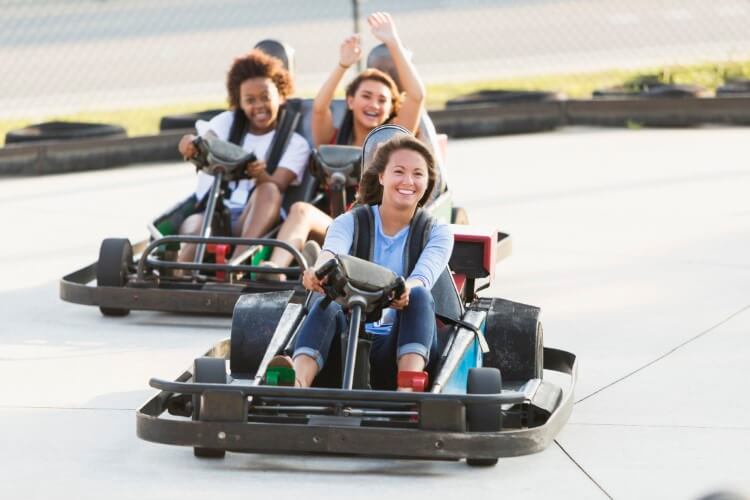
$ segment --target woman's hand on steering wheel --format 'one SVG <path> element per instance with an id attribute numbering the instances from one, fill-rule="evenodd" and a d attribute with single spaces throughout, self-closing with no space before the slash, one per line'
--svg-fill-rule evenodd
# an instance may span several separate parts
<path id="1" fill-rule="evenodd" d="M 411 287 L 408 282 L 405 282 L 404 287 L 404 291 L 399 297 L 395 297 L 391 302 L 389 307 L 398 310 L 402 310 L 406 308 L 409 303 L 409 298 Z"/>
<path id="2" fill-rule="evenodd" d="M 355 34 L 346 38 L 342 43 L 340 49 L 340 55 L 339 64 L 343 67 L 347 68 L 359 61 L 362 56 L 362 50 L 360 44 L 360 39 L 359 35 Z"/>
<path id="3" fill-rule="evenodd" d="M 187 161 L 193 158 L 197 155 L 198 151 L 194 143 L 196 136 L 191 134 L 187 134 L 182 137 L 178 145 L 178 150 L 183 157 L 184 160 Z"/>
<path id="4" fill-rule="evenodd" d="M 266 162 L 262 160 L 257 160 L 247 164 L 245 172 L 249 178 L 256 178 L 262 174 L 266 169 Z"/>
<path id="5" fill-rule="evenodd" d="M 302 283 L 304 288 L 310 291 L 314 291 L 325 295 L 325 290 L 324 292 L 323 286 L 326 282 L 328 278 L 327 276 L 322 279 L 318 279 L 316 275 L 316 271 L 313 267 L 309 267 L 303 272 Z"/>

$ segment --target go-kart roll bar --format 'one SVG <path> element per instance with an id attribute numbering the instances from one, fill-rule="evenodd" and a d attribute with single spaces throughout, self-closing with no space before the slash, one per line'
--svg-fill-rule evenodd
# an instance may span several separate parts
<path id="1" fill-rule="evenodd" d="M 146 264 L 152 268 L 165 269 L 183 269 L 221 271 L 235 271 L 269 273 L 294 273 L 300 270 L 296 267 L 274 268 L 259 266 L 237 265 L 231 263 L 225 264 L 187 263 L 168 262 L 149 258 L 150 253 L 156 248 L 166 243 L 192 243 L 246 245 L 262 245 L 279 247 L 289 252 L 303 269 L 307 264 L 304 258 L 298 250 L 285 241 L 261 238 L 210 237 L 206 238 L 199 236 L 171 235 L 152 241 L 144 250 L 137 266 L 136 281 L 145 281 Z"/>

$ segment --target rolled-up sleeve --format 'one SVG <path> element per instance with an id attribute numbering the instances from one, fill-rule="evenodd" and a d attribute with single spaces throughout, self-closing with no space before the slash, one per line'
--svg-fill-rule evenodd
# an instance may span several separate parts
<path id="1" fill-rule="evenodd" d="M 354 220 L 351 212 L 347 212 L 334 219 L 327 232 L 322 250 L 326 250 L 336 254 L 348 254 L 352 246 L 354 230 Z"/>
<path id="2" fill-rule="evenodd" d="M 419 279 L 427 289 L 431 289 L 439 276 L 447 266 L 452 252 L 454 240 L 450 226 L 444 223 L 436 223 L 432 228 L 428 241 L 419 258 L 409 278 Z"/>

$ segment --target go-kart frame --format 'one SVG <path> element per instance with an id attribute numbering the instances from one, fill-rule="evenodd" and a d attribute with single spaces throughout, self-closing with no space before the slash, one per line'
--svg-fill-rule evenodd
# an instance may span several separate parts
<path id="1" fill-rule="evenodd" d="M 254 453 L 315 453 L 444 460 L 466 459 L 469 465 L 494 465 L 498 458 L 539 452 L 548 446 L 571 415 L 577 372 L 576 355 L 543 346 L 539 308 L 502 299 L 476 296 L 475 279 L 492 279 L 498 256 L 497 232 L 461 226 L 452 257 L 453 268 L 468 279 L 461 280 L 465 293 L 453 292 L 461 301 L 459 319 L 439 329 L 440 358 L 429 392 L 403 392 L 367 389 L 368 356 L 361 356 L 355 327 L 350 324 L 347 342 L 342 339 L 342 379 L 327 380 L 322 386 L 304 389 L 269 385 L 266 373 L 274 356 L 289 349 L 310 305 L 292 302 L 292 292 L 244 295 L 234 309 L 230 338 L 219 342 L 174 381 L 152 378 L 149 384 L 160 391 L 137 410 L 137 435 L 147 441 L 193 447 L 197 457 L 220 458 L 228 451 Z M 341 300 L 350 305 L 351 318 L 357 317 L 355 296 L 341 295 Z M 350 286 L 336 286 L 325 293 L 350 293 Z M 544 379 L 544 371 L 557 372 L 552 381 Z M 357 383 L 346 377 L 362 364 L 363 368 L 352 377 Z"/>

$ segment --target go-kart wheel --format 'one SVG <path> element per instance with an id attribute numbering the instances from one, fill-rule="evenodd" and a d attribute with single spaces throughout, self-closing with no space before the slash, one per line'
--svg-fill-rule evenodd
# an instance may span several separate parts
<path id="1" fill-rule="evenodd" d="M 464 225 L 468 225 L 469 221 L 468 214 L 465 208 L 461 207 L 452 207 L 451 212 L 451 223 L 455 224 Z"/>
<path id="2" fill-rule="evenodd" d="M 227 377 L 225 365 L 225 360 L 222 358 L 203 357 L 195 359 L 193 370 L 193 383 L 227 383 Z M 223 458 L 225 455 L 225 450 L 210 448 L 194 447 L 194 456 L 202 458 Z M 192 420 L 200 420 L 200 395 L 193 395 L 192 400 L 193 411 L 192 412 Z"/>
<path id="3" fill-rule="evenodd" d="M 496 432 L 502 430 L 502 415 L 499 403 L 473 403 L 467 405 L 466 411 L 467 427 L 469 432 Z M 469 370 L 467 389 L 467 394 L 496 394 L 502 391 L 502 380 L 500 370 L 494 368 L 482 367 Z M 491 466 L 497 464 L 498 458 L 473 458 L 469 457 L 465 460 L 469 466 Z"/>
<path id="4" fill-rule="evenodd" d="M 128 272 L 133 260 L 133 255 L 132 246 L 129 240 L 124 238 L 108 238 L 103 241 L 100 248 L 99 257 L 97 265 L 97 282 L 98 286 L 121 287 L 126 284 Z M 131 312 L 127 309 L 105 307 L 100 307 L 101 313 L 106 316 L 124 316 Z"/>

